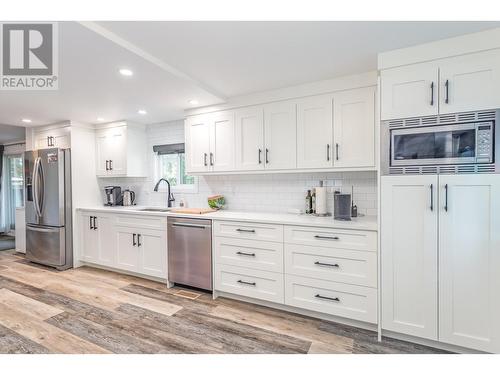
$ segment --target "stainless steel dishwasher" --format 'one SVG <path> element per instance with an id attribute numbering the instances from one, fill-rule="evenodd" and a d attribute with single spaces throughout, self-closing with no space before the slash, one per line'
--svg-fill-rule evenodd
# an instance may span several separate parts
<path id="1" fill-rule="evenodd" d="M 176 217 L 170 217 L 167 219 L 168 233 L 168 278 L 170 282 L 176 283 L 208 290 L 212 290 L 212 251 L 211 220 Z"/>

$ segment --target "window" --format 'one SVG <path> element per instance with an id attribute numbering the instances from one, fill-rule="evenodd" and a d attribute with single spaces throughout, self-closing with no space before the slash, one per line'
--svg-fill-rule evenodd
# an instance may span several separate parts
<path id="1" fill-rule="evenodd" d="M 3 219 L 1 225 L 4 231 L 15 230 L 15 219 L 16 207 L 21 207 L 24 203 L 24 192 L 23 169 L 23 159 L 22 155 L 4 155 L 3 170 L 2 196 L 0 196 L 0 207 L 3 211 L 1 215 Z"/>
<path id="2" fill-rule="evenodd" d="M 197 192 L 197 179 L 194 177 L 186 174 L 184 143 L 179 144 L 173 144 L 154 146 L 153 150 L 155 153 L 155 182 L 162 178 L 164 178 L 170 182 L 172 191 L 193 192 Z M 161 190 L 165 190 L 165 186 L 162 186 Z"/>

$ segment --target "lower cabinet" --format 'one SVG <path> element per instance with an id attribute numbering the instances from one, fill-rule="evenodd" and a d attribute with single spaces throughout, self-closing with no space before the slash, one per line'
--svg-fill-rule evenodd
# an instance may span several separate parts
<path id="1" fill-rule="evenodd" d="M 158 229 L 151 229 L 147 227 L 118 225 L 119 222 L 127 222 L 126 218 L 121 218 L 115 215 L 103 215 L 99 213 L 89 211 L 80 213 L 81 243 L 81 261 L 96 264 L 163 279 L 167 279 L 167 248 L 166 225 L 165 218 L 157 218 L 147 217 L 142 221 L 150 227 L 165 228 L 164 230 Z M 141 222 L 140 218 L 135 218 L 135 222 Z"/>

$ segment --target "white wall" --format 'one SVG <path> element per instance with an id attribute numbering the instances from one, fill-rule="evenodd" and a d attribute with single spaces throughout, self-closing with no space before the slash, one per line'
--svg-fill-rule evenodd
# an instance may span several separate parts
<path id="1" fill-rule="evenodd" d="M 368 215 L 377 215 L 377 189 L 375 172 L 333 172 L 323 173 L 303 173 L 209 176 L 199 177 L 198 193 L 174 193 L 177 205 L 181 197 L 185 199 L 190 207 L 207 207 L 207 197 L 216 194 L 223 194 L 226 198 L 228 209 L 242 211 L 285 212 L 289 209 L 304 209 L 307 190 L 319 185 L 319 181 L 323 180 L 329 188 L 328 210 L 333 212 L 333 191 L 351 192 L 351 187 L 354 186 L 354 200 L 359 212 Z M 123 188 L 130 188 L 136 192 L 138 197 L 137 204 L 143 205 L 166 206 L 166 193 L 152 191 L 156 181 L 153 181 L 153 145 L 184 142 L 184 131 L 183 120 L 171 122 L 147 126 L 148 147 L 149 151 L 148 160 L 150 167 L 149 177 L 144 179 L 136 178 L 127 178 L 99 179 L 101 190 L 107 185 L 117 185 Z"/>

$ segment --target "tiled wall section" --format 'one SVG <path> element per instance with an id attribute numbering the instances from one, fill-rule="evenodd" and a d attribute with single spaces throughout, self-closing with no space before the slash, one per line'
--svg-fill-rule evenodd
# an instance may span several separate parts
<path id="1" fill-rule="evenodd" d="M 348 172 L 338 173 L 301 173 L 209 176 L 199 177 L 198 193 L 175 193 L 176 204 L 183 197 L 190 207 L 207 207 L 207 197 L 214 194 L 223 194 L 226 198 L 227 208 L 240 211 L 278 212 L 283 213 L 291 209 L 304 209 L 307 190 L 319 185 L 319 181 L 324 181 L 328 189 L 328 212 L 333 211 L 333 191 L 338 190 L 349 193 L 353 187 L 354 195 L 354 200 L 359 212 L 368 215 L 377 215 L 377 185 L 375 172 Z M 101 179 L 101 185 L 117 184 L 123 188 L 129 187 L 137 193 L 139 205 L 166 205 L 166 193 L 152 191 L 155 183 L 153 179 L 153 157 L 152 146 L 156 144 L 174 143 L 183 142 L 184 132 L 182 120 L 168 123 L 148 126 L 148 147 L 151 152 L 149 161 L 151 177 L 144 179 Z"/>

